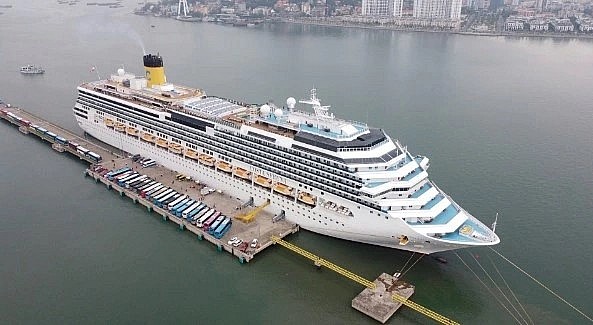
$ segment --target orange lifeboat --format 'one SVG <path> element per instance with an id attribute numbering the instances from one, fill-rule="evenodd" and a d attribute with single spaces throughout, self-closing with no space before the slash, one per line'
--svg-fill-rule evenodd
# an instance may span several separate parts
<path id="1" fill-rule="evenodd" d="M 112 119 L 108 118 L 106 118 L 105 121 L 105 125 L 110 128 L 113 128 L 114 126 L 114 121 Z"/>
<path id="2" fill-rule="evenodd" d="M 250 180 L 251 173 L 243 168 L 237 167 L 234 171 L 234 175 L 235 175 L 241 178 Z"/>
<path id="3" fill-rule="evenodd" d="M 115 125 L 115 130 L 119 132 L 123 132 L 122 133 L 126 131 L 126 128 L 125 124 L 118 122 Z"/>
<path id="4" fill-rule="evenodd" d="M 142 140 L 150 143 L 154 143 L 155 141 L 155 136 L 149 133 L 143 133 L 141 138 Z"/>
<path id="5" fill-rule="evenodd" d="M 290 187 L 282 183 L 277 182 L 277 183 L 274 184 L 273 190 L 281 194 L 289 196 L 292 196 L 293 188 Z"/>
<path id="6" fill-rule="evenodd" d="M 257 184 L 264 187 L 269 188 L 272 186 L 272 180 L 267 178 L 260 175 L 257 175 L 254 181 Z"/>
<path id="7" fill-rule="evenodd" d="M 300 201 L 306 204 L 313 206 L 315 206 L 316 202 L 316 197 L 306 192 L 299 192 L 298 199 Z"/>
<path id="8" fill-rule="evenodd" d="M 185 149 L 185 154 L 188 158 L 196 160 L 198 159 L 198 155 L 197 155 L 196 151 L 188 148 Z"/>
<path id="9" fill-rule="evenodd" d="M 156 145 L 163 148 L 168 148 L 168 143 L 165 139 L 161 138 L 158 138 L 156 141 Z"/>
<path id="10" fill-rule="evenodd" d="M 182 146 L 179 144 L 175 143 L 171 143 L 168 145 L 169 151 L 170 151 L 176 154 L 182 154 L 183 152 Z"/>
<path id="11" fill-rule="evenodd" d="M 217 164 L 218 169 L 219 169 L 225 172 L 230 173 L 232 172 L 232 166 L 229 164 L 223 161 L 219 161 Z"/>
<path id="12" fill-rule="evenodd" d="M 139 135 L 139 131 L 136 128 L 129 126 L 126 129 L 126 133 L 129 135 L 137 137 Z"/>

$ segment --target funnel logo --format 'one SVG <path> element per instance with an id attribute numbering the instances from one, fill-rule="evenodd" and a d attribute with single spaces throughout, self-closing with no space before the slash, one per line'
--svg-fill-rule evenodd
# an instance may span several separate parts
<path id="1" fill-rule="evenodd" d="M 150 81 L 150 71 L 147 70 L 145 73 L 145 78 Z"/>

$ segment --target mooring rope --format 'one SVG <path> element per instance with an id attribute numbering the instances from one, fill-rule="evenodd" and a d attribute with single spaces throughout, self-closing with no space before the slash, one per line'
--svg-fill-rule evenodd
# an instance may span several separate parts
<path id="1" fill-rule="evenodd" d="M 532 276 L 514 263 L 497 251 L 491 247 L 489 247 L 490 249 L 521 272 L 545 289 L 550 293 L 560 300 L 587 319 L 588 320 L 592 322 L 593 322 L 593 318 L 592 318 L 570 303 L 559 295 Z"/>

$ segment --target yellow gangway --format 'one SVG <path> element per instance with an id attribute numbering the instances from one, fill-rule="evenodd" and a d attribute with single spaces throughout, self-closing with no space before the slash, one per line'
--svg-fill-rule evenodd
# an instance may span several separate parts
<path id="1" fill-rule="evenodd" d="M 333 271 L 371 289 L 375 289 L 376 286 L 374 282 L 368 280 L 326 260 L 316 255 L 288 242 L 287 242 L 276 236 L 272 236 L 271 239 L 274 243 L 278 244 L 292 251 L 313 261 L 316 266 L 324 266 Z M 404 297 L 396 294 L 392 295 L 393 300 L 411 308 L 416 311 L 426 316 L 431 318 L 440 323 L 451 325 L 458 325 L 460 324 L 443 316 Z"/>
<path id="2" fill-rule="evenodd" d="M 237 219 L 241 220 L 246 223 L 253 221 L 253 220 L 257 214 L 270 204 L 270 202 L 268 199 L 265 203 L 257 207 L 251 211 L 247 213 L 236 216 Z"/>

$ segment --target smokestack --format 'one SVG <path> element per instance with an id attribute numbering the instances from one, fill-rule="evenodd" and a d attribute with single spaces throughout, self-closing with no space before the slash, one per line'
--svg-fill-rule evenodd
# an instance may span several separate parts
<path id="1" fill-rule="evenodd" d="M 150 89 L 155 85 L 162 85 L 166 83 L 166 77 L 164 72 L 163 61 L 162 57 L 159 55 L 146 54 L 148 55 L 144 55 L 143 59 L 145 70 L 145 77 L 147 81 L 147 85 Z"/>

